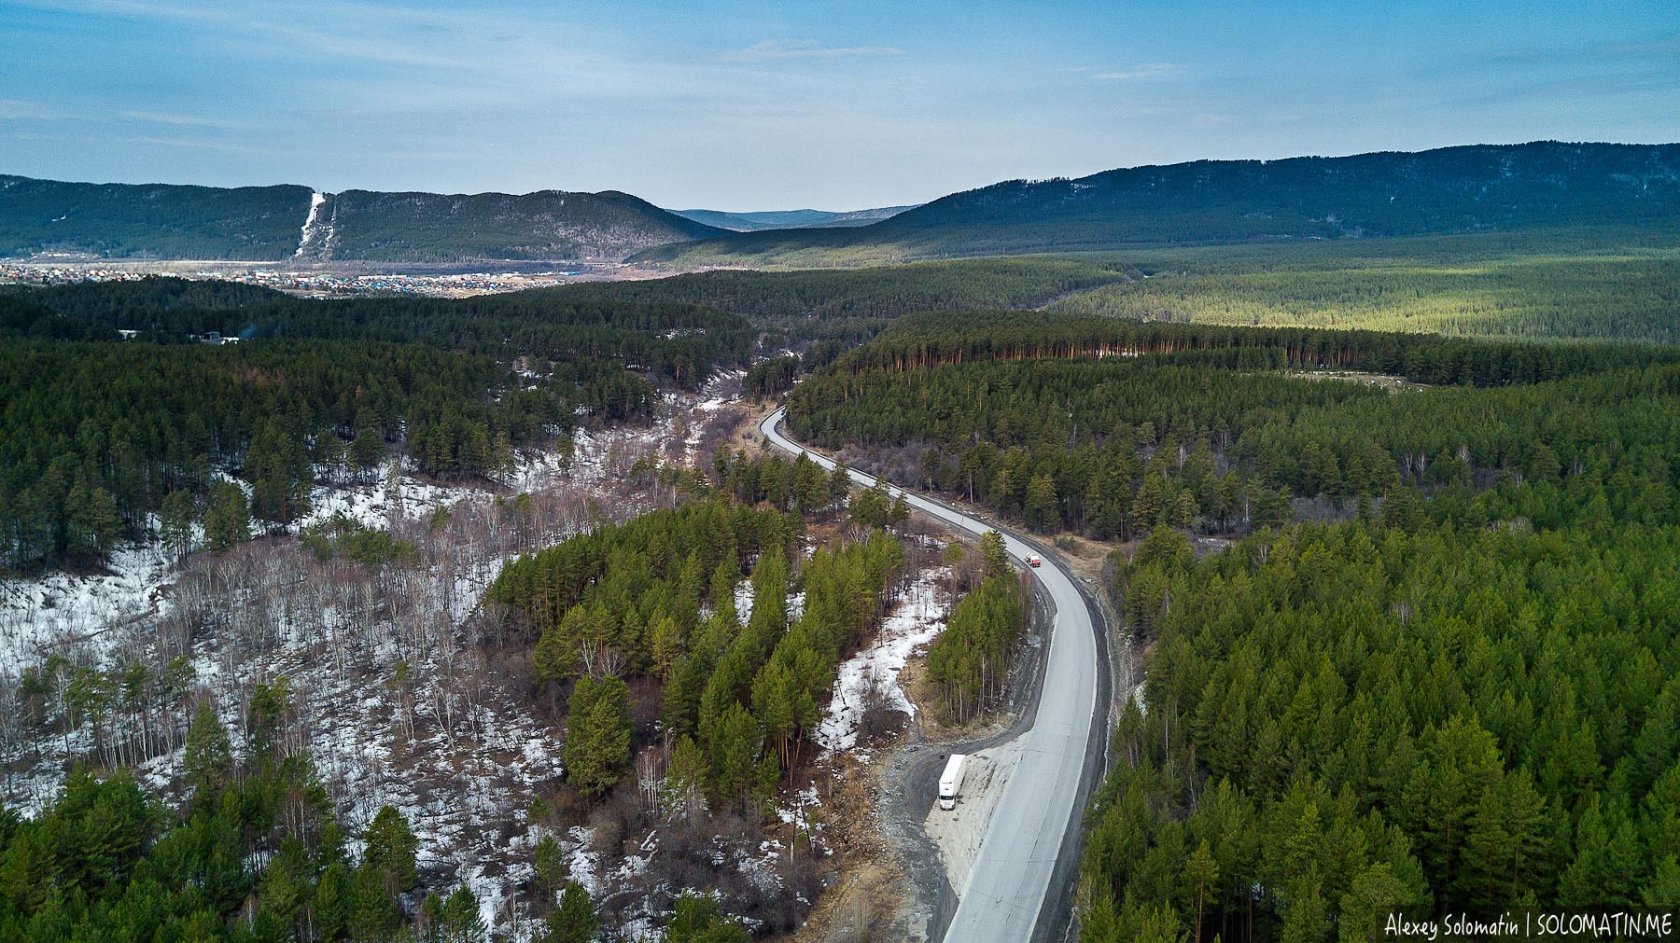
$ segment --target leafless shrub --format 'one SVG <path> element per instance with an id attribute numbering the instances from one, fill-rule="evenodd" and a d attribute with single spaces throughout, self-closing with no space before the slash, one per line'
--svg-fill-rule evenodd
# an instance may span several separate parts
<path id="1" fill-rule="evenodd" d="M 893 735 L 902 730 L 909 718 L 907 713 L 898 708 L 889 694 L 888 686 L 879 672 L 872 670 L 866 673 L 863 685 L 859 692 L 862 710 L 859 722 L 859 734 L 870 739 L 884 738 Z"/>

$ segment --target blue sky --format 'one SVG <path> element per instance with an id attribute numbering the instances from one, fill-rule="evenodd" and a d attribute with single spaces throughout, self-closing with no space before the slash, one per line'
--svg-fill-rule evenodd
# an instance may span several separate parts
<path id="1" fill-rule="evenodd" d="M 1680 2 L 1247 2 L 821 2 L 367 3 L 348 0 L 38 0 L 0 3 L 0 172 L 62 179 L 226 185 L 292 182 L 318 187 L 457 191 L 620 188 L 671 207 L 843 209 L 919 201 L 1004 179 L 1084 174 L 1119 166 L 1209 158 L 1276 157 L 1538 139 L 1680 142 Z"/>

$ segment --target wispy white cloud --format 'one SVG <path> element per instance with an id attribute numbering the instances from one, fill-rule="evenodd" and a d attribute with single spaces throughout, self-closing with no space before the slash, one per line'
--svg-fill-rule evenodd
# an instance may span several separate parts
<path id="1" fill-rule="evenodd" d="M 796 60 L 833 60 L 847 58 L 890 57 L 902 55 L 902 50 L 893 47 L 875 46 L 830 47 L 809 41 L 766 40 L 747 48 L 725 52 L 719 57 L 726 61 L 739 62 L 762 62 Z"/>
<path id="2" fill-rule="evenodd" d="M 127 110 L 118 112 L 119 118 L 153 124 L 178 127 L 190 127 L 232 129 L 241 126 L 234 122 L 197 116 L 146 111 Z"/>
<path id="3" fill-rule="evenodd" d="M 196 150 L 240 154 L 261 154 L 268 153 L 267 149 L 226 142 L 184 137 L 152 136 L 140 136 L 130 138 L 116 139 L 121 143 L 158 146 Z"/>
<path id="4" fill-rule="evenodd" d="M 20 99 L 0 99 L 0 120 L 52 119 L 66 117 L 66 113 L 55 107 L 38 102 Z"/>
<path id="5" fill-rule="evenodd" d="M 1094 72 L 1091 77 L 1099 81 L 1118 82 L 1142 81 L 1166 79 L 1181 75 L 1184 71 L 1182 66 L 1169 63 L 1149 63 L 1116 70 Z"/>
<path id="6" fill-rule="evenodd" d="M 212 36 L 239 37 L 259 42 L 252 51 L 270 57 L 308 57 L 425 68 L 447 68 L 463 65 L 463 58 L 414 40 L 414 33 L 432 32 L 432 46 L 444 45 L 437 40 L 457 35 L 477 35 L 483 24 L 468 11 L 430 10 L 356 0 L 275 0 L 243 6 L 224 6 L 154 0 L 19 0 L 25 6 L 84 15 L 146 20 L 184 25 Z"/>

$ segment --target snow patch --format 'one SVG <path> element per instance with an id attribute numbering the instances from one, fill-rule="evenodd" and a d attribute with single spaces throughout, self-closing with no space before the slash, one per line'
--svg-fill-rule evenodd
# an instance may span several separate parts
<path id="1" fill-rule="evenodd" d="M 340 515 L 371 529 L 387 529 L 397 520 L 410 517 L 421 517 L 482 491 L 462 486 L 444 486 L 406 476 L 400 462 L 386 462 L 379 482 L 344 485 L 316 485 L 310 493 L 310 512 L 297 523 L 300 528 L 327 522 Z"/>
<path id="2" fill-rule="evenodd" d="M 568 869 L 571 880 L 587 891 L 592 898 L 599 898 L 601 891 L 597 870 L 600 854 L 590 850 L 595 830 L 581 826 L 573 826 L 568 833 L 571 845 L 568 856 Z"/>
<path id="3" fill-rule="evenodd" d="M 320 241 L 322 226 L 320 220 L 320 211 L 326 200 L 326 194 L 316 191 L 311 194 L 311 202 L 306 219 L 301 228 L 299 245 L 294 253 L 294 257 L 299 258 L 303 257 L 313 244 Z"/>
<path id="4" fill-rule="evenodd" d="M 928 644 L 944 629 L 948 613 L 939 585 L 950 574 L 947 567 L 924 569 L 898 600 L 873 643 L 841 664 L 828 711 L 817 732 L 818 743 L 827 751 L 840 751 L 853 749 L 866 706 L 866 696 L 872 688 L 879 691 L 887 708 L 913 715 L 916 710 L 899 683 L 898 676 L 911 656 Z"/>
<path id="5" fill-rule="evenodd" d="M 750 620 L 754 603 L 755 591 L 751 580 L 744 580 L 737 584 L 734 595 L 734 603 L 740 622 L 745 623 Z"/>
<path id="6" fill-rule="evenodd" d="M 33 579 L 0 579 L 0 675 L 17 676 L 24 668 L 39 664 L 47 652 L 87 647 L 96 660 L 108 656 L 141 621 L 166 613 L 169 604 L 164 591 L 173 578 L 170 558 L 160 545 L 130 545 L 114 551 L 104 572 L 92 574 L 75 574 L 59 571 Z"/>

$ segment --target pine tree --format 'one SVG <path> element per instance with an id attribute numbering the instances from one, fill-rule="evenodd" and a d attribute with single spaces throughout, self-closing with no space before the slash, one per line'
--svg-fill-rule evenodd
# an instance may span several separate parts
<path id="1" fill-rule="evenodd" d="M 1008 553 L 1002 534 L 996 531 L 988 531 L 980 537 L 980 551 L 985 564 L 986 578 L 1007 577 L 1012 574 Z"/>
<path id="2" fill-rule="evenodd" d="M 1492 911 L 1534 900 L 1535 884 L 1545 863 L 1546 848 L 1542 827 L 1545 823 L 1545 801 L 1532 785 L 1525 771 L 1505 774 L 1495 785 L 1484 792 L 1471 821 L 1465 849 L 1466 897 Z"/>
<path id="3" fill-rule="evenodd" d="M 487 943 L 488 933 L 481 916 L 479 901 L 467 885 L 460 885 L 442 903 L 437 912 L 435 937 L 441 943 Z"/>
<path id="4" fill-rule="evenodd" d="M 568 782 L 585 797 L 597 797 L 615 785 L 630 767 L 630 719 L 627 687 L 621 679 L 611 677 L 598 680 L 585 676 L 577 681 L 568 704 L 567 734 L 563 752 Z"/>
<path id="5" fill-rule="evenodd" d="M 363 836 L 366 846 L 363 863 L 364 869 L 377 876 L 391 896 L 413 887 L 417 879 L 416 855 L 418 843 L 405 817 L 391 805 L 381 806 Z"/>
<path id="6" fill-rule="evenodd" d="M 239 486 L 231 482 L 221 481 L 212 486 L 203 522 L 207 548 L 218 553 L 251 538 L 250 517 L 245 494 Z"/>
<path id="7" fill-rule="evenodd" d="M 353 893 L 350 872 L 342 862 L 334 861 L 322 871 L 315 889 L 312 911 L 316 929 L 323 943 L 335 943 L 342 938 L 350 922 L 351 899 Z"/>
<path id="8" fill-rule="evenodd" d="M 160 535 L 169 553 L 176 558 L 184 557 L 193 550 L 193 529 L 197 519 L 197 502 L 195 496 L 187 490 L 181 489 L 166 494 L 160 510 Z"/>
<path id="9" fill-rule="evenodd" d="M 230 738 L 207 697 L 199 702 L 186 733 L 183 767 L 184 779 L 193 790 L 195 799 L 208 799 L 229 783 L 233 768 Z"/>
<path id="10" fill-rule="evenodd" d="M 1365 943 L 1382 938 L 1386 919 L 1398 907 L 1407 902 L 1404 886 L 1394 875 L 1387 862 L 1378 862 L 1361 870 L 1340 902 L 1339 939 L 1344 943 Z"/>
<path id="11" fill-rule="evenodd" d="M 756 784 L 756 768 L 762 744 L 758 723 L 740 703 L 732 703 L 721 715 L 711 732 L 709 754 L 711 779 L 719 796 L 727 803 L 737 808 L 745 808 Z"/>
<path id="12" fill-rule="evenodd" d="M 348 938 L 355 941 L 378 941 L 392 938 L 401 924 L 401 916 L 395 897 L 395 892 L 389 887 L 388 876 L 365 864 L 354 871 L 349 883 L 346 909 Z"/>
<path id="13" fill-rule="evenodd" d="M 665 940 L 669 943 L 747 943 L 750 937 L 745 928 L 737 921 L 721 914 L 716 903 L 711 897 L 685 892 L 675 902 L 673 916 L 666 929 Z"/>
<path id="14" fill-rule="evenodd" d="M 1291 882 L 1287 890 L 1280 939 L 1281 943 L 1319 943 L 1327 939 L 1330 925 L 1328 912 L 1322 891 L 1322 881 L 1316 871 L 1310 870 Z"/>
<path id="15" fill-rule="evenodd" d="M 121 529 L 121 522 L 114 497 L 104 487 L 90 487 L 85 480 L 78 479 L 64 499 L 64 513 L 66 524 L 65 556 L 73 564 L 79 566 L 92 566 L 101 562 L 115 545 Z"/>
<path id="16" fill-rule="evenodd" d="M 559 844 L 552 835 L 544 833 L 533 849 L 533 866 L 536 884 L 541 900 L 551 905 L 560 891 L 569 881 L 569 866 Z"/>
<path id="17" fill-rule="evenodd" d="M 311 471 L 308 457 L 301 443 L 283 431 L 277 422 L 270 421 L 252 441 L 245 459 L 245 475 L 252 488 L 251 512 L 258 518 L 278 524 L 288 524 L 307 511 Z"/>
<path id="18" fill-rule="evenodd" d="M 668 614 L 660 611 L 652 621 L 648 632 L 653 668 L 657 676 L 663 680 L 668 678 L 672 669 L 686 650 L 686 640 L 680 626 L 674 618 Z"/>
<path id="19" fill-rule="evenodd" d="M 1195 887 L 1196 917 L 1193 927 L 1192 939 L 1197 943 L 1201 942 L 1203 917 L 1209 890 L 1218 887 L 1219 871 L 1208 842 L 1203 840 L 1185 864 L 1185 879 Z"/>
<path id="20" fill-rule="evenodd" d="M 366 422 L 359 421 L 357 430 L 348 453 L 349 461 L 356 471 L 357 480 L 366 481 L 370 479 L 374 471 L 384 459 L 385 447 L 384 438 L 368 416 Z"/>
<path id="21" fill-rule="evenodd" d="M 847 465 L 842 462 L 836 464 L 830 473 L 828 480 L 828 487 L 831 500 L 836 502 L 844 500 L 850 491 L 852 483 Z"/>
<path id="22" fill-rule="evenodd" d="M 668 764 L 663 790 L 662 806 L 668 816 L 694 818 L 705 811 L 705 797 L 709 771 L 705 754 L 691 736 L 683 736 L 677 741 Z"/>
<path id="23" fill-rule="evenodd" d="M 1049 474 L 1042 473 L 1031 476 L 1027 486 L 1023 514 L 1028 527 L 1040 531 L 1053 530 L 1059 525 L 1061 517 L 1058 505 L 1055 483 Z"/>
<path id="24" fill-rule="evenodd" d="M 561 891 L 557 905 L 548 913 L 539 936 L 540 943 L 590 943 L 600 926 L 600 921 L 594 905 L 586 891 L 574 882 L 567 882 Z"/>

